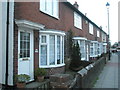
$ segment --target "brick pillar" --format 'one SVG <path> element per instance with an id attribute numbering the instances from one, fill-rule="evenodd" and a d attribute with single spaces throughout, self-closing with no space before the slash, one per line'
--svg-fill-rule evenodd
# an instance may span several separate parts
<path id="1" fill-rule="evenodd" d="M 38 68 L 39 66 L 39 31 L 38 30 L 34 30 L 34 69 Z"/>
<path id="2" fill-rule="evenodd" d="M 18 71 L 18 28 L 16 24 L 14 24 L 14 48 L 13 52 L 14 50 L 13 55 L 14 53 L 13 62 L 13 68 L 14 66 L 13 70 L 14 76 L 17 75 Z M 15 81 L 14 79 L 14 83 L 15 85 Z"/>

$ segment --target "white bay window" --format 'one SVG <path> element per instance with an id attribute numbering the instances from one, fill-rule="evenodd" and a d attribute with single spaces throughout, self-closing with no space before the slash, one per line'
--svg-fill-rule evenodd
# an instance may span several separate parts
<path id="1" fill-rule="evenodd" d="M 85 58 L 85 41 L 84 40 L 80 40 L 80 46 L 81 58 L 83 61 Z"/>
<path id="2" fill-rule="evenodd" d="M 100 45 L 98 41 L 98 43 L 97 54 L 100 55 Z"/>
<path id="3" fill-rule="evenodd" d="M 90 56 L 91 58 L 94 54 L 94 44 L 92 42 L 90 45 Z"/>
<path id="4" fill-rule="evenodd" d="M 107 43 L 103 43 L 103 53 L 107 53 Z"/>
<path id="5" fill-rule="evenodd" d="M 64 35 L 66 34 L 57 32 L 59 34 L 53 33 L 52 33 L 48 31 L 50 33 L 47 33 L 47 31 L 43 31 L 43 33 L 41 30 L 40 37 L 40 59 L 39 66 L 42 67 L 48 68 L 51 67 L 55 67 L 59 66 L 64 65 Z"/>
<path id="6" fill-rule="evenodd" d="M 97 41 L 91 41 L 90 48 L 90 57 L 97 57 L 99 52 L 98 43 Z"/>
<path id="7" fill-rule="evenodd" d="M 75 37 L 73 38 L 74 40 L 75 45 L 78 41 L 78 43 L 80 48 L 81 57 L 81 60 L 86 60 L 86 50 L 85 43 L 87 39 L 83 37 Z"/>
<path id="8" fill-rule="evenodd" d="M 95 44 L 94 47 L 94 51 L 95 53 L 94 54 L 96 58 L 98 55 L 98 51 L 97 53 L 98 49 L 98 44 L 97 43 L 93 43 Z"/>

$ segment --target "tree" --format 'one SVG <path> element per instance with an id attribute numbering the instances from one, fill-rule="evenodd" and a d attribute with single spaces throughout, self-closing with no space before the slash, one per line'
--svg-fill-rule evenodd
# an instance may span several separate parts
<path id="1" fill-rule="evenodd" d="M 67 41 L 65 42 L 67 42 L 66 46 L 67 50 L 66 49 L 67 53 L 66 51 L 68 58 L 72 59 L 71 58 L 72 52 L 73 40 L 73 34 L 72 30 L 69 30 L 67 33 Z"/>

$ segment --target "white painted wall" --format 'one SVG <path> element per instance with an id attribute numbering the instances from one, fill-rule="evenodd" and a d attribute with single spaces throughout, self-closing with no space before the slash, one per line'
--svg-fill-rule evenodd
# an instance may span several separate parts
<path id="1" fill-rule="evenodd" d="M 1 84 L 5 84 L 5 80 L 6 66 L 6 28 L 7 12 L 7 2 L 0 2 L 0 82 Z M 10 9 L 9 14 L 10 16 L 9 21 L 10 19 L 9 26 L 9 58 L 8 69 L 9 67 L 8 72 L 9 70 L 8 75 L 9 73 L 8 80 L 8 85 L 13 85 L 13 34 L 14 26 L 13 28 L 14 23 L 13 25 L 14 15 L 14 11 L 13 13 L 14 9 L 14 3 L 12 2 L 10 2 L 10 7 L 9 7 Z M 3 0 L 6 1 L 8 0 Z"/>
<path id="2" fill-rule="evenodd" d="M 9 9 L 10 7 L 9 15 L 10 19 L 9 17 L 9 58 L 8 69 L 9 73 L 8 71 L 9 74 L 8 79 L 8 83 L 9 85 L 13 85 L 13 48 L 14 44 L 13 46 L 14 39 L 13 41 L 14 35 L 14 20 L 13 22 L 14 18 L 14 2 L 11 2 L 15 0 L 9 0 L 11 1 L 10 4 Z"/>
<path id="3" fill-rule="evenodd" d="M 1 33 L 2 29 L 2 13 L 1 6 L 2 8 L 2 3 L 0 1 L 0 49 L 2 48 L 2 31 Z M 2 50 L 0 50 L 0 69 L 0 73 L 3 73 L 2 72 Z M 2 81 L 2 75 L 0 74 L 0 84 Z"/>
<path id="4" fill-rule="evenodd" d="M 6 33 L 5 35 L 6 31 L 6 19 L 7 15 L 6 17 L 7 13 L 7 7 L 5 6 L 7 6 L 6 2 L 2 3 L 4 2 L 0 2 L 0 20 L 1 18 L 0 23 L 0 28 L 1 26 L 0 31 L 0 65 L 1 63 L 0 67 L 1 65 L 0 70 L 0 74 L 1 72 L 0 77 L 0 83 L 5 84 L 5 73 L 6 67 L 5 69 L 6 65 L 5 67 L 6 61 Z"/>

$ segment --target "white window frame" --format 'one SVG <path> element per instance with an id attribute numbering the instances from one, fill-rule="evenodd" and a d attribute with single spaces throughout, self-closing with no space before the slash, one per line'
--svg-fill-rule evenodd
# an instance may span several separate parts
<path id="1" fill-rule="evenodd" d="M 90 48 L 93 48 L 93 55 L 91 55 L 91 53 L 90 53 L 90 57 L 97 57 L 98 56 L 97 50 L 98 51 L 98 42 L 97 41 L 91 41 L 91 43 L 93 43 L 93 46 L 90 45 Z M 91 49 L 90 49 L 91 50 Z M 90 51 L 91 52 L 91 51 Z"/>
<path id="2" fill-rule="evenodd" d="M 41 37 L 41 36 L 46 35 L 47 39 L 46 42 L 47 40 L 46 44 L 47 42 L 47 65 L 41 65 L 41 60 L 40 62 L 41 58 L 41 54 L 39 54 L 39 67 L 42 68 L 47 68 L 56 67 L 60 67 L 65 65 L 64 62 L 64 37 L 65 33 L 61 32 L 63 33 L 55 31 L 40 31 L 40 39 Z M 49 56 L 49 47 L 50 49 L 49 44 L 50 41 L 49 40 L 50 38 L 49 37 L 50 35 L 54 35 L 55 37 L 55 65 L 50 65 L 49 61 L 50 63 Z M 61 53 L 60 58 L 60 64 L 57 64 L 57 36 L 60 36 L 60 55 Z M 41 51 L 41 38 L 40 40 L 39 51 Z M 61 50 L 61 48 L 62 48 L 62 49 Z"/>
<path id="3" fill-rule="evenodd" d="M 106 34 L 102 33 L 102 41 L 105 42 L 106 42 Z"/>
<path id="4" fill-rule="evenodd" d="M 94 47 L 95 45 L 94 50 L 95 54 L 94 52 L 94 57 L 97 57 L 98 55 L 97 51 L 98 47 L 98 44 L 97 43 L 93 43 L 95 44 Z"/>
<path id="5" fill-rule="evenodd" d="M 80 40 L 79 39 L 80 43 L 80 48 L 81 56 L 81 60 L 85 60 L 86 56 L 85 50 L 86 52 L 85 44 L 85 40 Z M 81 51 L 81 48 L 85 48 L 83 50 L 85 51 Z M 83 46 L 81 45 L 81 41 L 83 42 Z M 82 53 L 84 56 L 85 57 L 82 57 Z"/>
<path id="6" fill-rule="evenodd" d="M 101 49 L 100 51 L 101 47 L 101 46 L 99 42 L 98 43 L 98 48 L 97 46 L 98 50 L 98 52 L 97 50 L 99 57 L 101 54 Z"/>
<path id="7" fill-rule="evenodd" d="M 93 57 L 94 56 L 94 44 L 92 43 L 90 43 L 90 52 L 90 57 Z M 91 51 L 91 48 L 93 50 Z M 92 52 L 93 52 L 92 55 L 91 53 Z"/>
<path id="8" fill-rule="evenodd" d="M 89 32 L 90 34 L 94 34 L 93 26 L 90 22 L 89 24 Z"/>
<path id="9" fill-rule="evenodd" d="M 59 1 L 57 0 L 40 0 L 40 11 L 49 15 L 55 18 L 59 19 Z M 48 3 L 52 5 L 50 8 L 50 5 L 47 6 Z M 51 10 L 51 11 L 50 12 L 50 10 Z"/>
<path id="10" fill-rule="evenodd" d="M 101 45 L 100 51 L 101 49 L 101 55 L 103 52 L 103 43 L 101 43 L 101 44 L 100 47 Z"/>
<path id="11" fill-rule="evenodd" d="M 100 32 L 101 31 L 97 30 L 97 37 L 100 37 Z"/>
<path id="12" fill-rule="evenodd" d="M 74 12 L 74 26 L 77 28 L 82 29 L 82 18 L 78 13 Z"/>
<path id="13" fill-rule="evenodd" d="M 103 43 L 103 53 L 107 53 L 107 43 Z"/>

